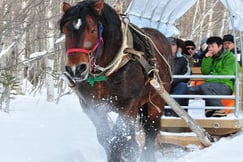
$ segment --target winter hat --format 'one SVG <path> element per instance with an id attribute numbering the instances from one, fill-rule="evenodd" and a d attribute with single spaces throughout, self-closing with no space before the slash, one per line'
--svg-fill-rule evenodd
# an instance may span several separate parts
<path id="1" fill-rule="evenodd" d="M 234 43 L 234 39 L 233 35 L 229 34 L 225 35 L 223 37 L 223 42 L 228 41 L 232 42 L 233 43 Z"/>
<path id="2" fill-rule="evenodd" d="M 167 40 L 169 41 L 170 45 L 177 45 L 177 39 L 173 37 L 168 37 Z"/>
<path id="3" fill-rule="evenodd" d="M 186 40 L 188 41 L 185 41 L 185 46 L 194 46 L 192 47 L 196 48 L 196 46 L 194 42 L 190 40 Z"/>
<path id="4" fill-rule="evenodd" d="M 205 45 L 203 44 L 207 43 L 207 39 L 209 38 L 206 37 L 202 39 L 200 45 Z"/>
<path id="5" fill-rule="evenodd" d="M 206 37 L 207 38 L 203 38 L 201 41 L 200 47 L 202 51 L 205 51 L 207 48 L 208 47 L 207 42 L 208 38 Z"/>

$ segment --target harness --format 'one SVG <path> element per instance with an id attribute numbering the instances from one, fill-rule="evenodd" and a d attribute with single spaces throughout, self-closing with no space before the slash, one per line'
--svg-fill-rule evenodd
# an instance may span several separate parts
<path id="1" fill-rule="evenodd" d="M 121 25 L 122 34 L 123 40 L 122 45 L 118 53 L 115 58 L 108 66 L 104 67 L 102 67 L 96 64 L 96 57 L 102 43 L 104 43 L 102 36 L 103 28 L 101 23 L 98 24 L 99 30 L 99 35 L 97 44 L 90 50 L 79 48 L 75 48 L 67 50 L 68 55 L 74 52 L 81 52 L 81 53 L 89 55 L 89 60 L 91 67 L 89 76 L 87 80 L 92 87 L 96 81 L 103 81 L 112 74 L 117 71 L 124 66 L 131 60 L 136 61 L 134 60 L 138 61 L 144 70 L 147 77 L 148 78 L 153 78 L 160 79 L 159 75 L 158 74 L 159 71 L 155 64 L 156 59 L 150 49 L 148 49 L 149 53 L 146 55 L 151 57 L 151 60 L 149 61 L 144 57 L 145 53 L 141 51 L 138 51 L 133 48 L 133 39 L 131 31 L 131 29 L 138 34 L 144 38 L 147 42 L 144 43 L 148 46 L 148 48 L 152 45 L 156 51 L 161 57 L 167 65 L 169 67 L 170 77 L 172 78 L 173 73 L 167 60 L 166 59 L 160 52 L 156 46 L 153 42 L 153 40 L 143 31 L 134 25 L 130 23 L 128 19 L 121 17 L 122 22 Z M 69 76 L 68 77 L 69 79 L 73 79 Z M 91 57 L 92 55 L 93 53 L 93 58 Z M 75 83 L 75 81 L 72 82 Z"/>
<path id="2" fill-rule="evenodd" d="M 85 54 L 90 54 L 94 53 L 93 63 L 91 61 L 92 70 L 91 69 L 88 79 L 87 77 L 87 81 L 92 87 L 95 82 L 105 81 L 107 77 L 117 71 L 122 67 L 126 65 L 130 61 L 137 61 L 144 70 L 145 71 L 145 75 L 147 79 L 146 83 L 153 79 L 157 80 L 161 85 L 162 82 L 159 76 L 159 71 L 155 63 L 156 59 L 153 54 L 151 50 L 150 46 L 153 46 L 156 51 L 164 61 L 168 67 L 171 79 L 173 74 L 169 64 L 165 57 L 161 54 L 151 38 L 140 29 L 134 25 L 123 19 L 121 26 L 123 39 L 122 45 L 116 57 L 108 66 L 104 67 L 95 64 L 97 51 L 99 50 L 101 43 L 103 43 L 102 32 L 104 30 L 99 27 L 99 38 L 97 43 L 92 50 L 78 49 L 71 49 L 67 51 L 69 54 L 73 52 L 81 52 Z M 147 53 L 147 56 L 151 57 L 150 63 L 145 57 L 145 53 L 141 51 L 138 51 L 133 48 L 133 39 L 132 34 L 130 28 L 145 39 L 148 42 L 144 42 L 147 46 L 149 53 Z M 75 88 L 76 84 L 72 77 L 65 73 L 64 74 L 69 80 L 69 87 Z M 149 96 L 149 102 L 156 108 L 158 112 L 161 112 L 160 108 L 155 104 L 153 103 L 151 97 L 151 93 Z M 92 71 L 100 71 L 98 73 L 92 73 Z M 171 81 L 172 83 L 172 78 Z"/>
<path id="3" fill-rule="evenodd" d="M 150 48 L 148 51 L 147 56 L 152 57 L 149 62 L 145 57 L 144 58 L 145 53 L 141 51 L 138 51 L 133 48 L 133 39 L 131 31 L 131 29 L 135 32 L 143 37 L 148 42 L 145 42 L 146 46 L 148 47 L 153 46 L 157 52 L 167 65 L 169 67 L 170 77 L 172 78 L 173 73 L 167 60 L 166 59 L 160 52 L 156 46 L 153 42 L 153 40 L 142 30 L 128 21 L 128 19 L 122 18 L 121 17 L 122 22 L 121 26 L 123 39 L 122 45 L 118 53 L 115 58 L 109 65 L 105 67 L 101 67 L 101 66 L 95 64 L 94 70 L 99 71 L 101 72 L 99 73 L 93 73 L 89 74 L 92 75 L 95 79 L 95 77 L 104 76 L 108 77 L 109 76 L 127 64 L 129 61 L 134 60 L 138 61 L 143 68 L 145 72 L 146 76 L 150 76 L 150 77 L 155 74 L 154 72 L 158 73 L 159 71 L 155 63 L 156 59 L 153 54 Z M 159 78 L 158 75 L 157 78 Z"/>

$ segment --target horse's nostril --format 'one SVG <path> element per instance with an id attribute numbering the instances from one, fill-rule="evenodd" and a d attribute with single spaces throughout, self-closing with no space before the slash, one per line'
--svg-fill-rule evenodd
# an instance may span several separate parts
<path id="1" fill-rule="evenodd" d="M 69 66 L 65 66 L 66 73 L 67 71 L 70 75 L 71 76 L 72 76 L 73 78 L 74 74 L 71 67 Z"/>
<path id="2" fill-rule="evenodd" d="M 87 64 L 82 64 L 76 67 L 76 74 L 81 74 L 87 70 Z"/>

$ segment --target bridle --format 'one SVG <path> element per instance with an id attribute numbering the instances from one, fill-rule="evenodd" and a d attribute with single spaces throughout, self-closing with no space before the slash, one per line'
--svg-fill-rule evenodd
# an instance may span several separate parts
<path id="1" fill-rule="evenodd" d="M 99 40 L 94 47 L 90 50 L 89 50 L 82 48 L 72 48 L 67 50 L 67 54 L 69 55 L 73 53 L 77 53 L 88 54 L 93 53 L 98 49 L 99 45 Z M 100 41 L 103 42 L 103 39 Z"/>
<path id="2" fill-rule="evenodd" d="M 104 41 L 102 35 L 103 31 L 103 27 L 101 23 L 98 23 L 98 40 L 97 42 L 92 49 L 89 50 L 84 48 L 72 48 L 67 50 L 67 55 L 71 55 L 73 53 L 79 53 L 84 54 L 89 56 L 89 62 L 91 67 L 90 70 L 91 73 L 94 69 L 95 64 L 96 62 L 97 54 L 100 48 L 102 43 L 104 44 Z"/>

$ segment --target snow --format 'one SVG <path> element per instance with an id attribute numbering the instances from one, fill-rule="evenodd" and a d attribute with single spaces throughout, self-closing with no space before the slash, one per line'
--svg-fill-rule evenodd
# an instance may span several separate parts
<path id="1" fill-rule="evenodd" d="M 29 58 L 32 58 L 41 57 L 46 54 L 47 54 L 47 51 L 43 51 L 41 52 L 37 52 L 30 54 Z"/>
<path id="2" fill-rule="evenodd" d="M 0 52 L 0 58 L 6 54 L 13 48 L 16 43 L 17 42 L 13 42 L 10 46 L 5 49 L 1 51 Z"/>
<path id="3" fill-rule="evenodd" d="M 55 42 L 55 44 L 63 43 L 65 40 L 65 35 L 63 34 L 59 37 L 61 38 L 58 38 Z"/>
<path id="4" fill-rule="evenodd" d="M 44 94 L 37 94 L 35 95 L 17 96 L 11 103 L 10 113 L 5 113 L 0 110 L 0 162 L 105 162 L 106 158 L 104 150 L 98 143 L 94 127 L 91 122 L 83 112 L 79 104 L 77 97 L 73 94 L 62 97 L 58 104 L 54 103 L 46 102 L 46 98 Z M 243 158 L 242 150 L 243 146 L 243 132 L 229 137 L 222 138 L 210 147 L 201 150 L 190 145 L 191 151 L 183 151 L 174 149 L 174 152 L 168 151 L 163 156 L 159 151 L 156 154 L 158 161 L 173 162 L 242 162 Z"/>
<path id="5" fill-rule="evenodd" d="M 0 161 L 3 162 L 77 162 L 84 162 L 89 161 L 96 162 L 100 162 L 100 159 L 105 159 L 104 151 L 98 143 L 96 138 L 95 129 L 90 121 L 82 111 L 78 103 L 76 96 L 72 95 L 66 98 L 64 97 L 59 104 L 45 102 L 46 96 L 19 96 L 14 100 L 12 101 L 11 112 L 8 114 L 1 112 L 0 115 Z"/>

